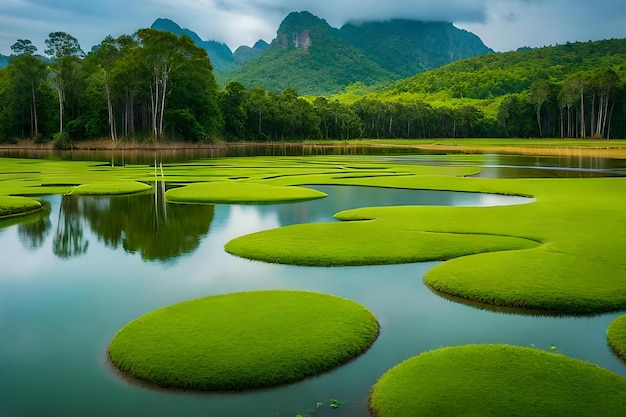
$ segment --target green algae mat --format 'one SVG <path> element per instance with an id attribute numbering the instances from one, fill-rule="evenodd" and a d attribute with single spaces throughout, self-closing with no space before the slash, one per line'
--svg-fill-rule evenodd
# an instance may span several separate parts
<path id="1" fill-rule="evenodd" d="M 623 416 L 626 408 L 626 378 L 586 362 L 534 348 L 503 345 L 468 345 L 459 347 L 444 348 L 424 353 L 407 360 L 386 372 L 373 386 L 370 397 L 370 409 L 375 417 L 537 417 L 565 416 L 570 417 L 614 417 Z"/>
<path id="2" fill-rule="evenodd" d="M 225 391 L 261 388 L 291 383 L 329 370 L 353 359 L 368 349 L 378 336 L 378 324 L 375 317 L 364 307 L 352 301 L 334 296 L 311 292 L 310 291 L 259 291 L 213 296 L 181 303 L 151 312 L 129 323 L 118 332 L 111 342 L 108 351 L 111 362 L 123 373 L 136 379 L 162 387 L 188 390 Z"/>
<path id="3" fill-rule="evenodd" d="M 303 187 L 291 186 L 274 186 L 251 182 L 231 181 L 220 181 L 218 182 L 211 182 L 197 183 L 178 188 L 172 189 L 166 192 L 166 198 L 168 202 L 195 204 L 201 203 L 247 204 L 291 203 L 327 197 L 325 193 Z"/>
<path id="4" fill-rule="evenodd" d="M 297 265 L 330 266 L 387 264 L 426 261 L 446 261 L 431 269 L 424 277 L 425 283 L 436 292 L 485 305 L 539 310 L 559 314 L 595 314 L 626 309 L 626 256 L 626 178 L 508 179 L 472 178 L 484 157 L 479 155 L 437 156 L 438 160 L 459 163 L 451 166 L 423 165 L 419 157 L 403 157 L 405 164 L 374 157 L 268 157 L 207 159 L 167 165 L 158 170 L 149 166 L 112 167 L 101 163 L 39 160 L 0 159 L 0 196 L 35 196 L 54 193 L 78 193 L 81 188 L 99 187 L 111 181 L 114 185 L 136 183 L 143 189 L 158 180 L 173 188 L 167 192 L 167 201 L 211 203 L 291 202 L 324 196 L 306 187 L 317 185 L 346 185 L 491 193 L 531 197 L 535 200 L 526 204 L 495 207 L 366 207 L 334 214 L 339 222 L 294 225 L 238 237 L 227 244 L 225 249 L 234 255 L 261 261 Z M 0 201 L 0 213 L 11 206 Z"/>
<path id="5" fill-rule="evenodd" d="M 114 181 L 90 183 L 77 186 L 67 193 L 70 195 L 119 195 L 130 194 L 148 191 L 153 188 L 148 184 L 135 181 L 123 181 Z"/>

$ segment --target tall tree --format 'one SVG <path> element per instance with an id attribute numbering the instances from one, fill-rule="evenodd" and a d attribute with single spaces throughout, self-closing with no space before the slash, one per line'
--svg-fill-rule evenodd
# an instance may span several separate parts
<path id="1" fill-rule="evenodd" d="M 11 47 L 11 49 L 15 54 L 20 55 L 24 54 L 29 55 L 33 55 L 37 50 L 37 46 L 33 45 L 31 41 L 27 39 L 18 39 Z"/>
<path id="2" fill-rule="evenodd" d="M 14 53 L 19 54 L 11 62 L 9 66 L 11 70 L 11 79 L 13 88 L 17 96 L 21 96 L 24 92 L 29 91 L 26 95 L 30 97 L 30 114 L 31 138 L 37 139 L 39 135 L 39 128 L 37 106 L 37 91 L 47 76 L 47 70 L 45 64 L 32 54 L 38 50 L 29 39 L 19 39 L 11 47 Z"/>
<path id="3" fill-rule="evenodd" d="M 98 64 L 98 66 L 102 72 L 107 101 L 107 110 L 110 134 L 112 142 L 116 140 L 116 132 L 110 78 L 110 72 L 116 61 L 120 56 L 120 51 L 115 41 L 111 36 L 107 36 L 92 52 L 91 54 Z"/>
<path id="4" fill-rule="evenodd" d="M 537 123 L 540 137 L 543 137 L 543 133 L 541 117 L 541 112 L 543 104 L 547 101 L 550 95 L 550 85 L 548 81 L 544 79 L 537 79 L 532 82 L 528 95 L 528 99 L 535 107 Z"/>
<path id="5" fill-rule="evenodd" d="M 55 75 L 53 82 L 57 90 L 59 105 L 59 131 L 63 133 L 63 119 L 64 107 L 67 89 L 77 71 L 78 61 L 84 54 L 76 38 L 65 32 L 52 32 L 45 41 L 47 48 L 44 52 L 55 59 L 52 68 Z"/>

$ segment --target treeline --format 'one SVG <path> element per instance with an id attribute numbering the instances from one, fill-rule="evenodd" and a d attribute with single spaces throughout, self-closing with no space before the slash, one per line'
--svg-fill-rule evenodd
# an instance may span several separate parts
<path id="1" fill-rule="evenodd" d="M 148 138 L 152 140 L 179 139 L 194 141 L 206 141 L 219 137 L 222 119 L 218 104 L 218 87 L 213 74 L 213 68 L 205 50 L 196 46 L 190 38 L 151 29 L 141 29 L 132 36 L 108 37 L 86 54 L 82 50 L 77 40 L 69 34 L 62 32 L 51 33 L 46 41 L 46 55 L 53 57 L 48 65 L 34 55 L 36 49 L 29 40 L 18 40 L 12 47 L 14 54 L 8 66 L 0 71 L 0 139 L 6 141 L 28 137 L 44 142 L 54 138 L 62 146 L 69 145 L 70 141 L 107 137 L 116 140 L 121 137 Z"/>
<path id="2" fill-rule="evenodd" d="M 403 101 L 384 100 L 366 96 L 352 105 L 319 97 L 310 102 L 298 97 L 295 90 L 287 89 L 282 93 L 269 92 L 261 88 L 246 89 L 238 82 L 230 82 L 220 96 L 220 105 L 224 118 L 224 136 L 229 140 L 246 139 L 255 141 L 301 139 L 402 138 L 540 137 L 597 138 L 626 137 L 626 86 L 613 69 L 597 69 L 597 70 L 574 73 L 564 80 L 535 79 L 527 90 L 502 96 L 496 112 L 486 114 L 481 105 L 467 104 L 454 107 L 442 106 L 435 107 L 421 100 Z"/>
<path id="3" fill-rule="evenodd" d="M 498 112 L 485 113 L 477 100 L 454 108 L 444 105 L 436 107 L 420 100 L 396 101 L 367 96 L 351 104 L 324 98 L 304 99 L 292 88 L 277 93 L 260 87 L 246 89 L 240 82 L 230 82 L 223 90 L 216 84 L 211 63 L 204 49 L 197 47 L 190 38 L 152 29 L 141 29 L 132 36 L 108 37 L 85 55 L 76 39 L 64 32 L 51 33 L 46 42 L 46 54 L 52 58 L 47 63 L 35 56 L 36 49 L 29 40 L 18 40 L 12 47 L 14 53 L 8 66 L 0 70 L 0 141 L 9 142 L 21 138 L 32 138 L 39 142 L 55 141 L 55 146 L 62 148 L 82 140 L 108 138 L 115 140 L 128 137 L 137 140 L 207 142 L 216 140 L 239 141 L 280 141 L 322 139 L 381 138 L 510 137 L 626 137 L 626 66 L 569 72 L 563 79 L 544 75 L 498 98 Z"/>

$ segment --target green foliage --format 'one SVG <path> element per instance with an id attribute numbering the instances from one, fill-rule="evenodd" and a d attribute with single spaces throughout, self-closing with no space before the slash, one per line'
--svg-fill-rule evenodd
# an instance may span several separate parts
<path id="1" fill-rule="evenodd" d="M 385 373 L 375 384 L 370 395 L 370 408 L 376 417 L 406 417 L 419 415 L 424 417 L 469 416 L 494 417 L 508 416 L 527 417 L 578 416 L 622 416 L 626 401 L 623 394 L 626 389 L 626 379 L 609 371 L 579 360 L 533 348 L 502 345 L 468 345 L 459 347 L 443 348 L 421 354 L 405 361 Z"/>
<path id="2" fill-rule="evenodd" d="M 375 317 L 361 305 L 339 297 L 302 291 L 260 291 L 215 296 L 184 302 L 148 313 L 123 327 L 112 340 L 108 350 L 112 363 L 123 372 L 133 377 L 163 387 L 215 391 L 242 390 L 280 385 L 300 380 L 334 368 L 363 353 L 374 341 L 378 335 L 378 324 Z"/>
<path id="3" fill-rule="evenodd" d="M 59 150 L 68 150 L 72 148 L 72 143 L 68 132 L 57 132 L 53 137 L 54 145 L 54 149 Z"/>

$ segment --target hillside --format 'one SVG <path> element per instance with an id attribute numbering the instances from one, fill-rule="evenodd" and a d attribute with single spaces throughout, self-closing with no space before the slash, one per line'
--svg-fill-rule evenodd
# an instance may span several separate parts
<path id="1" fill-rule="evenodd" d="M 276 38 L 265 52 L 236 70 L 220 77 L 223 82 L 231 80 L 239 81 L 247 87 L 262 86 L 273 91 L 281 91 L 289 87 L 295 88 L 300 94 L 321 95 L 337 92 L 354 82 L 361 82 L 368 85 L 389 83 L 415 73 L 440 66 L 461 58 L 492 52 L 474 34 L 455 28 L 452 24 L 443 22 L 427 23 L 404 20 L 393 20 L 388 22 L 356 24 L 350 23 L 339 29 L 331 27 L 325 20 L 306 12 L 293 12 L 285 18 L 278 29 Z"/>
<path id="2" fill-rule="evenodd" d="M 227 80 L 236 80 L 248 87 L 261 86 L 272 91 L 280 91 L 292 86 L 301 94 L 323 94 L 333 91 L 338 91 L 351 83 L 359 81 L 368 84 L 381 83 L 396 78 L 394 74 L 384 69 L 365 53 L 338 36 L 338 30 L 332 27 L 324 20 L 305 12 L 290 14 L 281 24 L 277 32 L 277 36 L 270 47 L 259 57 L 249 62 L 239 69 L 226 75 Z"/>
<path id="3" fill-rule="evenodd" d="M 397 82 L 384 89 L 387 95 L 397 95 L 407 93 L 432 95 L 444 93 L 452 98 L 487 99 L 520 92 L 527 90 L 535 79 L 546 79 L 557 82 L 564 81 L 571 74 L 603 68 L 610 68 L 620 72 L 626 71 L 626 39 L 612 39 L 602 41 L 569 43 L 561 45 L 485 55 L 458 61 L 436 69 Z"/>
<path id="4" fill-rule="evenodd" d="M 485 46 L 478 36 L 466 31 L 456 28 L 452 23 L 442 22 L 425 22 L 397 19 L 384 22 L 349 23 L 340 28 L 340 36 L 358 48 L 364 51 L 374 60 L 384 68 L 403 77 L 411 76 L 417 73 L 442 66 L 457 60 L 493 52 Z"/>
<path id="5" fill-rule="evenodd" d="M 0 54 L 0 68 L 6 67 L 8 64 L 9 57 Z"/>

